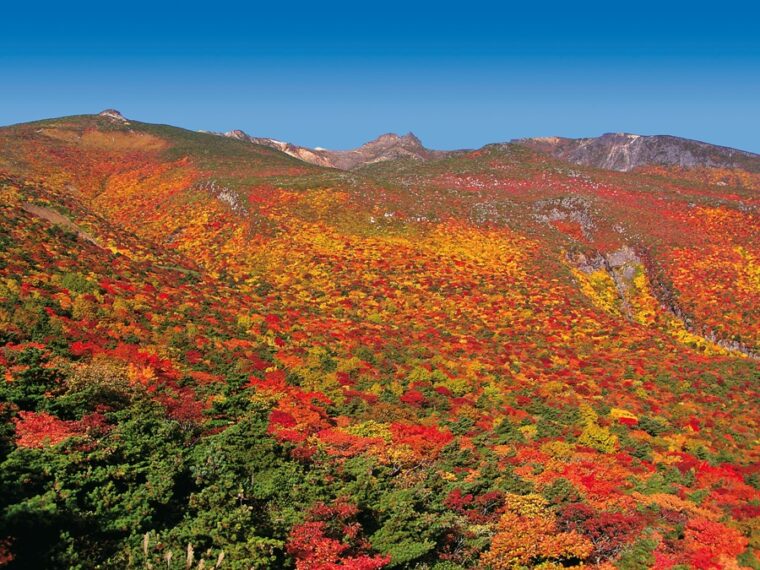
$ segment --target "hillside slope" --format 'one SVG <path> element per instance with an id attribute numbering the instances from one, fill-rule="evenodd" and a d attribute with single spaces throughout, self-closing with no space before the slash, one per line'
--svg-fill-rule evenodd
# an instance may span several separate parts
<path id="1" fill-rule="evenodd" d="M 517 143 L 418 159 L 403 154 L 346 171 L 306 163 L 267 145 L 124 119 L 111 113 L 54 119 L 0 129 L 0 415 L 0 563 L 15 568 L 191 566 L 320 569 L 573 567 L 735 567 L 757 565 L 758 446 L 758 195 L 748 171 L 666 169 L 626 173 L 572 165 Z"/>

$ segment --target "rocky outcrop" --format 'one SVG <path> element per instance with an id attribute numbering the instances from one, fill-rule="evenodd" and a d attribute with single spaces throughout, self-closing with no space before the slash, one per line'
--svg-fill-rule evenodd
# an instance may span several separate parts
<path id="1" fill-rule="evenodd" d="M 122 115 L 122 113 L 115 109 L 106 109 L 98 114 L 98 116 L 106 118 L 116 123 L 129 124 L 128 120 Z"/>
<path id="2" fill-rule="evenodd" d="M 592 233 L 596 227 L 592 213 L 592 203 L 588 198 L 581 196 L 567 196 L 559 198 L 555 198 L 537 201 L 533 206 L 534 213 L 534 218 L 541 223 L 550 224 L 557 221 L 571 221 L 577 223 L 580 228 L 584 238 L 591 239 Z"/>
<path id="3" fill-rule="evenodd" d="M 607 274 L 613 283 L 619 308 L 624 316 L 630 320 L 646 324 L 636 317 L 636 308 L 640 306 L 642 297 L 651 296 L 667 318 L 689 333 L 707 341 L 723 349 L 740 353 L 752 359 L 760 359 L 760 354 L 745 344 L 735 340 L 722 338 L 712 330 L 697 323 L 695 319 L 682 309 L 672 288 L 657 277 L 659 273 L 652 259 L 646 251 L 637 251 L 629 246 L 624 246 L 610 253 L 597 252 L 589 255 L 578 252 L 568 255 L 568 261 L 581 272 L 588 275 L 601 271 Z M 639 275 L 642 281 L 636 280 Z"/>
<path id="4" fill-rule="evenodd" d="M 519 139 L 512 142 L 524 145 L 572 163 L 619 171 L 629 171 L 641 166 L 663 165 L 661 166 L 739 168 L 752 172 L 760 172 L 760 155 L 749 152 L 667 135 L 647 136 L 625 133 L 608 133 L 599 137 L 574 139 L 570 138 L 552 137 Z"/>
<path id="5" fill-rule="evenodd" d="M 229 207 L 235 214 L 246 215 L 249 213 L 246 204 L 241 198 L 239 194 L 229 188 L 218 183 L 213 179 L 199 182 L 195 184 L 194 188 L 208 193 Z"/>

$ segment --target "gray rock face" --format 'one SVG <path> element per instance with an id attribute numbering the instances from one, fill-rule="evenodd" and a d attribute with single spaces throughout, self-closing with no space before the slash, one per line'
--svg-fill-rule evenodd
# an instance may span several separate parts
<path id="1" fill-rule="evenodd" d="M 656 165 L 686 167 L 709 167 L 740 168 L 753 172 L 760 172 L 760 155 L 749 152 L 667 135 L 646 136 L 624 133 L 608 133 L 599 137 L 575 139 L 555 137 L 520 139 L 513 141 L 572 163 L 619 171 L 629 171 L 640 166 Z"/>
<path id="2" fill-rule="evenodd" d="M 542 200 L 535 203 L 532 209 L 536 212 L 534 217 L 538 221 L 546 224 L 561 220 L 569 220 L 578 223 L 585 238 L 590 239 L 596 226 L 592 212 L 592 205 L 591 201 L 584 197 L 578 196 L 564 196 L 566 197 Z"/>

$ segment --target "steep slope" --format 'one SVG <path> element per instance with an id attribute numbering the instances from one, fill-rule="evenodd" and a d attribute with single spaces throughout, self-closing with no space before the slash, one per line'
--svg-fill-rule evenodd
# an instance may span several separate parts
<path id="1" fill-rule="evenodd" d="M 749 538 L 757 522 L 758 362 L 751 357 L 757 342 L 757 192 L 674 177 L 667 173 L 623 173 L 573 166 L 520 145 L 495 146 L 424 160 L 381 160 L 349 172 L 311 165 L 259 144 L 106 115 L 51 119 L 0 130 L 0 560 L 11 567 L 181 567 L 328 568 L 474 568 L 507 565 L 603 568 L 622 566 L 732 567 L 756 564 Z"/>
<path id="2" fill-rule="evenodd" d="M 575 139 L 556 137 L 530 138 L 513 141 L 572 163 L 619 171 L 628 171 L 644 166 L 706 167 L 737 168 L 756 173 L 760 172 L 760 155 L 748 152 L 678 137 L 661 135 L 646 136 L 624 133 L 608 133 L 599 137 Z"/>

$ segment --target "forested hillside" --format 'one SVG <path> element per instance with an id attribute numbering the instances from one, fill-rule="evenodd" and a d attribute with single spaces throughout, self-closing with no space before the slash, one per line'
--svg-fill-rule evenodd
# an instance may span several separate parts
<path id="1" fill-rule="evenodd" d="M 760 282 L 757 172 L 738 168 L 645 166 L 621 173 L 570 164 L 517 143 L 419 159 L 387 160 L 348 172 L 314 165 L 248 141 L 104 116 L 84 115 L 0 128 L 0 566 L 11 568 L 296 568 L 302 570 L 589 568 L 759 568 L 760 510 L 758 379 Z"/>

